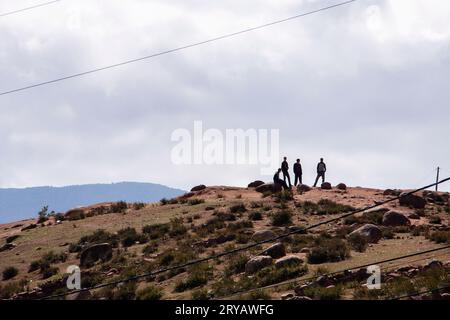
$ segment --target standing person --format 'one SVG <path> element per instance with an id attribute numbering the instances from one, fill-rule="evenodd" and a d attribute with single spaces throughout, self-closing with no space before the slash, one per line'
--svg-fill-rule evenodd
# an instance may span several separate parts
<path id="1" fill-rule="evenodd" d="M 297 185 L 298 182 L 301 186 L 303 184 L 302 181 L 302 167 L 300 161 L 300 159 L 297 159 L 296 163 L 295 163 L 293 168 L 295 176 L 294 186 L 298 186 Z"/>
<path id="2" fill-rule="evenodd" d="M 326 164 L 324 163 L 324 159 L 322 158 L 321 157 L 320 161 L 317 166 L 317 177 L 314 184 L 314 186 L 315 188 L 317 184 L 320 177 L 322 178 L 322 183 L 326 182 L 325 181 Z"/>
<path id="3" fill-rule="evenodd" d="M 289 173 L 289 166 L 287 161 L 287 157 L 284 157 L 284 161 L 282 163 L 281 167 L 283 175 L 283 179 L 286 183 L 286 178 L 288 178 L 289 186 L 290 189 L 292 186 Z"/>
<path id="4" fill-rule="evenodd" d="M 274 184 L 280 184 L 283 188 L 284 190 L 288 189 L 288 187 L 285 181 L 280 178 L 279 176 L 282 170 L 283 169 L 278 169 L 273 178 Z"/>

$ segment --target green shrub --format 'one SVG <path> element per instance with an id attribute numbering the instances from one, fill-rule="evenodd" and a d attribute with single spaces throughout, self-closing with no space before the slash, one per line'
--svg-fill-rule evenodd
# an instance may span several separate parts
<path id="1" fill-rule="evenodd" d="M 128 204 L 127 203 L 123 201 L 118 201 L 120 202 L 113 203 L 111 207 L 110 208 L 110 213 L 121 213 L 125 212 L 128 208 Z"/>
<path id="2" fill-rule="evenodd" d="M 123 247 L 128 247 L 133 246 L 136 242 L 143 243 L 147 242 L 147 240 L 146 236 L 142 234 L 138 234 L 136 230 L 133 228 L 128 227 L 123 229 L 119 230 L 117 234 Z"/>
<path id="3" fill-rule="evenodd" d="M 243 221 L 236 222 L 234 223 L 230 223 L 227 225 L 227 229 L 230 231 L 238 231 L 243 229 L 252 228 L 253 228 L 253 224 L 252 221 L 245 220 Z"/>
<path id="4" fill-rule="evenodd" d="M 205 200 L 203 199 L 193 198 L 195 199 L 191 199 L 188 201 L 188 205 L 193 206 L 205 203 Z"/>
<path id="5" fill-rule="evenodd" d="M 243 213 L 247 211 L 247 210 L 244 204 L 243 203 L 239 203 L 239 204 L 234 205 L 230 207 L 230 212 L 233 213 Z"/>
<path id="6" fill-rule="evenodd" d="M 227 276 L 228 274 L 228 276 L 241 273 L 245 271 L 245 266 L 248 261 L 248 257 L 242 254 L 236 254 L 238 255 L 233 255 L 227 264 L 224 271 Z"/>
<path id="7" fill-rule="evenodd" d="M 259 221 L 263 220 L 263 216 L 261 212 L 257 211 L 253 212 L 252 211 L 249 215 L 249 219 L 255 221 Z"/>
<path id="8" fill-rule="evenodd" d="M 117 236 L 106 231 L 102 229 L 98 229 L 90 235 L 84 236 L 75 244 L 71 244 L 69 247 L 69 252 L 73 253 L 76 252 L 80 252 L 84 248 L 90 246 L 94 244 L 108 243 L 112 245 L 113 247 L 117 247 L 118 243 L 118 238 Z"/>
<path id="9" fill-rule="evenodd" d="M 133 210 L 140 210 L 144 208 L 145 208 L 146 204 L 141 202 L 135 202 L 137 203 L 133 203 L 132 208 L 133 206 Z"/>
<path id="10" fill-rule="evenodd" d="M 312 264 L 319 264 L 327 262 L 336 262 L 344 260 L 350 256 L 348 247 L 344 241 L 340 239 L 336 238 L 327 239 L 321 237 L 316 241 L 315 245 L 311 250 L 311 251 L 308 255 L 308 262 Z"/>
<path id="11" fill-rule="evenodd" d="M 162 290 L 155 286 L 151 285 L 147 287 L 136 292 L 136 300 L 146 300 L 151 301 L 160 300 L 163 296 Z"/>
<path id="12" fill-rule="evenodd" d="M 55 275 L 59 272 L 59 269 L 55 267 L 47 266 L 45 268 L 41 270 L 42 277 L 43 279 L 47 279 Z"/>
<path id="13" fill-rule="evenodd" d="M 430 233 L 427 238 L 432 241 L 436 242 L 437 243 L 450 243 L 450 231 L 437 231 Z"/>
<path id="14" fill-rule="evenodd" d="M 353 249 L 359 252 L 365 252 L 368 246 L 368 242 L 367 242 L 366 238 L 359 234 L 351 234 L 348 239 L 350 244 Z"/>
<path id="15" fill-rule="evenodd" d="M 148 234 L 149 238 L 153 240 L 157 239 L 162 238 L 169 232 L 170 228 L 170 224 L 154 224 L 152 225 L 147 225 L 143 227 L 142 232 L 146 234 Z"/>
<path id="16" fill-rule="evenodd" d="M 333 287 L 329 288 L 325 288 L 320 286 L 312 286 L 305 289 L 305 295 L 315 300 L 339 300 L 342 294 L 342 287 L 338 285 L 338 286 Z"/>
<path id="17" fill-rule="evenodd" d="M 194 288 L 201 286 L 206 285 L 208 281 L 212 276 L 212 268 L 206 264 L 200 264 L 194 266 L 189 269 L 188 276 L 185 280 L 178 282 L 175 287 L 175 292 L 182 292 Z"/>
<path id="18" fill-rule="evenodd" d="M 209 298 L 208 291 L 205 289 L 200 289 L 193 291 L 191 296 L 192 298 L 192 300 L 209 300 L 210 296 Z"/>
<path id="19" fill-rule="evenodd" d="M 272 195 L 274 197 L 276 202 L 280 203 L 281 202 L 285 202 L 294 200 L 293 194 L 292 191 L 288 190 L 282 190 L 282 191 Z"/>
<path id="20" fill-rule="evenodd" d="M 13 267 L 8 267 L 3 270 L 2 275 L 4 281 L 9 280 L 17 276 L 18 272 L 19 272 L 17 268 Z"/>
<path id="21" fill-rule="evenodd" d="M 271 216 L 272 225 L 275 226 L 283 226 L 288 225 L 292 223 L 292 212 L 289 210 L 285 209 L 275 213 Z"/>
<path id="22" fill-rule="evenodd" d="M 144 255 L 148 255 L 157 252 L 158 248 L 158 244 L 156 242 L 152 242 L 144 247 L 142 252 L 143 252 Z"/>
<path id="23" fill-rule="evenodd" d="M 183 218 L 175 218 L 171 220 L 170 225 L 169 236 L 174 237 L 183 235 L 187 233 L 187 229 L 184 225 L 183 222 Z"/>
<path id="24" fill-rule="evenodd" d="M 438 215 L 433 215 L 435 216 L 431 216 L 429 219 L 429 222 L 432 224 L 441 224 L 442 220 Z"/>
<path id="25" fill-rule="evenodd" d="M 307 273 L 307 267 L 303 265 L 298 266 L 294 266 L 283 268 L 277 268 L 273 266 L 265 268 L 257 272 L 255 276 L 258 286 L 266 286 L 278 283 L 294 278 L 298 277 Z"/>

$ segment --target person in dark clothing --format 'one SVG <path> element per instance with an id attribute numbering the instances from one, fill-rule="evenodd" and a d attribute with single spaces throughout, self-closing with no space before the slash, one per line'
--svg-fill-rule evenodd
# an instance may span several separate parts
<path id="1" fill-rule="evenodd" d="M 325 173 L 327 169 L 326 170 L 326 165 L 323 158 L 321 158 L 320 161 L 317 166 L 317 177 L 314 184 L 314 187 L 316 187 L 319 179 L 321 176 L 322 180 L 322 183 L 326 182 L 325 181 Z"/>
<path id="2" fill-rule="evenodd" d="M 297 183 L 302 184 L 302 167 L 300 161 L 300 159 L 297 159 L 296 163 L 295 163 L 293 168 L 295 176 L 294 186 L 297 186 Z"/>
<path id="3" fill-rule="evenodd" d="M 285 183 L 287 177 L 289 184 L 289 188 L 293 187 L 292 186 L 289 173 L 289 166 L 287 161 L 287 157 L 284 157 L 284 161 L 282 163 L 281 168 L 283 175 L 283 179 Z"/>
<path id="4" fill-rule="evenodd" d="M 279 176 L 282 170 L 283 169 L 278 169 L 273 178 L 274 184 L 280 184 L 283 188 L 283 189 L 287 190 L 288 188 L 288 187 L 285 181 L 280 178 Z"/>

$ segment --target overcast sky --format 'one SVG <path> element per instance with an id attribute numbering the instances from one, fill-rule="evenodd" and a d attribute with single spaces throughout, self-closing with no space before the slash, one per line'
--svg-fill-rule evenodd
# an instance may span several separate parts
<path id="1" fill-rule="evenodd" d="M 171 161 L 171 133 L 178 128 L 192 129 L 194 120 L 201 120 L 206 128 L 280 129 L 280 152 L 293 160 L 298 157 L 303 159 L 306 183 L 313 184 L 317 160 L 323 155 L 328 167 L 328 180 L 334 184 L 344 182 L 352 186 L 414 188 L 433 182 L 436 166 L 443 167 L 442 176 L 450 176 L 450 0 L 361 0 L 356 3 L 239 36 L 80 78 L 0 97 L 0 187 L 17 187 L 127 181 L 153 182 L 186 189 L 200 183 L 211 185 L 244 185 L 262 177 L 258 166 L 174 166 Z M 196 0 L 126 0 L 65 0 L 56 4 L 0 18 L 0 92 L 150 54 L 294 15 L 335 3 L 340 0 L 236 0 L 218 1 Z M 36 4 L 38 0 L 0 1 L 0 13 Z"/>

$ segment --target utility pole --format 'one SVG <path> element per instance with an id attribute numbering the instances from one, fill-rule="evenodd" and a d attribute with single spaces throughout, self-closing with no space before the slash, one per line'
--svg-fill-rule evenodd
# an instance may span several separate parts
<path id="1" fill-rule="evenodd" d="M 436 184 L 436 192 L 438 192 L 438 185 L 437 183 L 439 182 L 440 168 L 441 167 L 437 167 L 437 171 Z"/>

